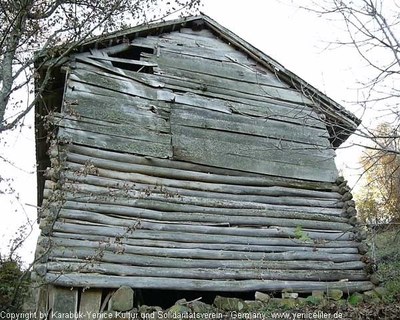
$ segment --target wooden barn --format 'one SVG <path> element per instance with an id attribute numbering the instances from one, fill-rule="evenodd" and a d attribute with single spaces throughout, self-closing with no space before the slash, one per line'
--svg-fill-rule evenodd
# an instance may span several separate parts
<path id="1" fill-rule="evenodd" d="M 230 292 L 278 291 L 288 288 L 298 292 L 336 288 L 349 292 L 370 290 L 373 286 L 365 269 L 363 234 L 357 225 L 354 202 L 344 179 L 339 176 L 334 161 L 335 151 L 357 127 L 360 121 L 338 104 L 265 54 L 206 16 L 201 15 L 157 24 L 140 26 L 86 43 L 57 66 L 37 108 L 37 131 L 38 193 L 41 235 L 38 240 L 35 278 L 50 286 L 40 292 L 42 303 L 65 306 L 72 301 L 76 308 L 88 288 L 95 289 L 101 304 L 105 293 L 124 286 L 141 289 Z M 59 300 L 60 292 L 69 292 L 70 299 Z"/>

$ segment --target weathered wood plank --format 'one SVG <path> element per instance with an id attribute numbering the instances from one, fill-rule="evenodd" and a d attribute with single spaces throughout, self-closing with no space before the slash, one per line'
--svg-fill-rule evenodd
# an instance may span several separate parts
<path id="1" fill-rule="evenodd" d="M 105 263 L 88 264 L 84 262 L 50 262 L 46 265 L 48 270 L 54 272 L 61 272 L 65 270 L 69 272 L 94 273 L 113 275 L 170 278 L 215 279 L 230 279 L 243 280 L 248 279 L 281 280 L 336 281 L 343 279 L 347 279 L 353 281 L 364 281 L 368 279 L 364 271 L 352 270 L 351 272 L 339 270 L 331 270 L 327 271 L 323 270 L 298 270 L 294 271 L 288 270 L 284 272 L 277 270 L 253 270 L 231 269 L 218 270 L 210 269 L 201 269 L 187 268 L 189 269 L 173 268 L 141 267 L 135 267 Z"/>
<path id="2" fill-rule="evenodd" d="M 74 87 L 74 82 L 69 82 L 69 87 L 67 90 L 65 98 L 67 100 L 62 111 L 66 114 L 74 114 L 78 116 L 106 121 L 115 123 L 128 124 L 134 123 L 136 127 L 166 133 L 170 132 L 169 124 L 166 118 L 166 112 L 161 109 L 162 103 L 158 102 L 155 108 L 156 102 L 146 100 L 139 98 L 130 97 L 130 99 L 125 99 L 122 97 L 113 97 L 107 96 L 105 92 L 99 95 L 84 91 L 80 91 L 78 87 Z"/>
<path id="3" fill-rule="evenodd" d="M 188 28 L 182 27 L 184 28 L 180 28 L 178 32 L 181 34 L 186 34 L 198 36 L 205 37 L 213 39 L 216 37 L 213 33 L 206 29 L 194 30 L 192 28 Z"/>
<path id="4" fill-rule="evenodd" d="M 49 308 L 51 308 L 53 314 L 57 314 L 59 315 L 58 319 L 69 320 L 73 319 L 77 320 L 78 302 L 78 289 L 65 288 L 54 286 L 51 290 L 53 305 Z M 72 318 L 69 316 L 72 315 Z"/>
<path id="5" fill-rule="evenodd" d="M 186 54 L 183 52 L 177 52 L 161 49 L 161 55 L 162 59 L 155 59 L 154 56 L 149 56 L 149 61 L 161 61 L 158 69 L 163 70 L 165 65 L 170 68 L 167 70 L 173 74 L 175 68 L 182 69 L 191 73 L 202 72 L 197 79 L 201 79 L 207 87 L 212 86 L 228 89 L 239 92 L 251 94 L 260 97 L 268 97 L 302 104 L 307 109 L 306 104 L 313 105 L 312 101 L 304 97 L 299 91 L 289 88 L 283 88 L 280 86 L 266 85 L 262 83 L 249 83 L 245 81 L 241 81 L 240 77 L 226 76 L 226 68 L 232 69 L 232 65 L 234 65 L 234 70 L 239 69 L 247 73 L 253 73 L 260 78 L 264 76 L 254 67 L 248 65 L 226 55 L 224 60 L 219 61 L 213 57 L 204 56 L 201 51 L 197 55 L 193 54 Z M 197 67 L 186 67 L 186 59 L 187 60 L 193 60 Z M 179 64 L 174 64 L 169 60 L 179 61 Z M 215 67 L 217 68 L 214 72 L 210 71 Z M 181 65 L 182 59 L 185 64 Z M 206 63 L 210 68 L 205 67 Z"/>
<path id="6" fill-rule="evenodd" d="M 87 289 L 82 291 L 80 302 L 80 306 L 79 311 L 83 314 L 82 319 L 87 320 L 91 320 L 94 314 L 98 314 L 100 310 L 102 295 L 102 290 L 96 289 Z M 65 270 L 71 270 L 66 266 L 63 267 L 67 267 L 64 270 L 65 273 Z M 73 271 L 75 271 L 80 272 L 77 269 Z M 47 268 L 49 269 L 48 265 Z"/>
<path id="7" fill-rule="evenodd" d="M 100 87 L 108 90 L 111 97 L 112 96 L 117 97 L 120 95 L 124 95 L 135 96 L 146 99 L 157 100 L 157 91 L 150 87 L 144 85 L 140 83 L 127 78 L 114 76 L 115 77 L 108 76 L 101 72 L 95 72 L 87 70 L 81 68 L 79 69 L 73 69 L 69 77 L 70 80 L 84 84 L 86 89 L 94 94 L 96 93 L 96 87 Z M 78 84 L 73 84 L 76 86 Z"/>
<path id="8" fill-rule="evenodd" d="M 78 62 L 74 62 L 73 69 L 80 69 L 84 70 L 107 77 L 110 77 L 116 80 L 129 81 L 134 81 L 146 87 L 155 88 L 155 89 L 165 87 L 164 83 L 160 82 L 159 77 L 153 75 L 148 73 L 138 73 L 140 72 L 125 69 L 121 69 L 114 67 L 110 67 L 96 61 L 91 60 L 89 55 L 89 57 L 76 58 Z"/>
<path id="9" fill-rule="evenodd" d="M 122 63 L 135 65 L 140 66 L 156 67 L 158 65 L 157 64 L 144 61 L 140 60 L 128 59 L 118 58 L 106 56 L 102 57 L 96 56 L 89 56 L 87 57 L 93 59 L 103 61 L 119 62 Z"/>
<path id="10" fill-rule="evenodd" d="M 218 143 L 221 148 L 219 152 L 231 154 L 244 155 L 258 159 L 266 159 L 286 163 L 292 163 L 305 166 L 310 166 L 320 168 L 335 169 L 334 161 L 335 153 L 331 147 L 322 147 L 317 145 L 300 143 L 291 140 L 287 141 L 282 139 L 271 137 L 264 137 L 233 132 L 225 130 L 213 129 L 205 127 L 193 127 L 173 122 L 177 117 L 171 117 L 171 132 L 173 135 L 173 141 L 175 140 L 187 138 L 183 145 L 186 145 L 193 139 L 207 149 L 214 149 Z M 177 122 L 184 123 L 180 118 Z M 201 144 L 200 140 L 204 140 Z"/>
<path id="11" fill-rule="evenodd" d="M 200 57 L 187 56 L 180 54 L 175 54 L 171 52 L 165 52 L 161 56 L 149 59 L 149 61 L 158 64 L 158 69 L 165 72 L 167 71 L 164 66 L 169 68 L 168 73 L 175 75 L 174 70 L 183 70 L 207 75 L 234 80 L 238 82 L 243 81 L 249 81 L 257 83 L 257 80 L 260 76 L 260 74 L 240 64 L 232 62 L 220 62 Z M 313 101 L 296 91 L 295 90 L 283 89 L 276 87 L 271 87 L 263 86 L 262 90 L 265 96 L 276 99 L 286 101 L 297 103 L 304 105 L 314 105 Z M 260 99 L 262 100 L 263 95 L 259 95 Z"/>
<path id="12" fill-rule="evenodd" d="M 45 280 L 50 283 L 55 283 L 69 287 L 72 286 L 84 286 L 89 285 L 94 288 L 108 287 L 117 288 L 123 285 L 127 285 L 133 288 L 138 288 L 178 290 L 222 291 L 229 291 L 233 292 L 262 290 L 267 291 L 275 291 L 282 290 L 289 287 L 298 292 L 309 292 L 313 290 L 326 290 L 327 287 L 340 289 L 346 292 L 365 291 L 372 289 L 374 286 L 370 281 L 328 282 L 297 281 L 261 280 L 224 281 L 220 280 L 213 281 L 205 280 L 178 279 L 141 277 L 103 276 L 104 275 L 70 273 L 66 275 L 58 273 L 49 273 L 45 275 Z"/>
<path id="13" fill-rule="evenodd" d="M 302 105 L 291 104 L 276 100 L 267 98 L 262 98 L 267 103 L 262 110 L 259 105 L 264 103 L 259 98 L 256 100 L 250 100 L 254 97 L 250 94 L 241 98 L 233 97 L 247 104 L 252 103 L 258 105 L 254 111 L 254 106 L 249 106 L 236 103 L 232 101 L 227 102 L 226 100 L 232 100 L 232 89 L 217 89 L 214 94 L 210 91 L 203 91 L 201 83 L 190 85 L 194 74 L 182 81 L 182 76 L 178 77 L 174 77 L 162 75 L 138 74 L 131 71 L 125 70 L 123 75 L 113 75 L 110 69 L 103 73 L 99 67 L 94 68 L 86 64 L 77 64 L 82 68 L 98 74 L 103 74 L 108 78 L 113 76 L 117 82 L 121 78 L 129 82 L 138 83 L 143 83 L 147 86 L 158 88 L 164 87 L 164 84 L 159 82 L 162 80 L 175 85 L 167 85 L 168 88 L 174 90 L 182 90 L 182 88 L 193 88 L 188 90 L 197 94 L 201 94 L 225 100 L 224 104 L 215 99 L 212 104 L 205 103 L 207 98 L 196 97 L 192 95 L 190 101 L 187 96 L 178 94 L 172 95 L 165 91 L 157 90 L 157 98 L 162 100 L 193 104 L 197 106 L 205 106 L 211 109 L 218 110 L 225 112 L 235 112 L 281 120 L 293 123 L 297 123 L 303 125 L 325 128 L 325 126 L 314 112 L 310 109 Z M 128 99 L 129 95 L 115 93 L 100 87 L 90 86 L 89 88 L 82 83 L 74 83 L 75 88 L 79 90 L 84 90 L 98 94 L 108 95 Z M 148 99 L 154 98 L 154 95 L 145 95 L 150 92 L 143 89 L 134 93 Z"/>
<path id="14" fill-rule="evenodd" d="M 77 143 L 111 150 L 128 152 L 136 154 L 153 156 L 161 158 L 167 158 L 172 157 L 171 145 L 167 144 L 158 143 L 147 141 L 131 139 L 107 134 L 95 133 L 95 132 L 64 128 L 59 128 L 58 137 L 64 141 Z"/>
<path id="15" fill-rule="evenodd" d="M 248 134 L 253 136 L 268 137 L 283 140 L 303 143 L 324 147 L 320 149 L 331 149 L 332 151 L 328 138 L 328 131 L 315 128 L 295 125 L 290 123 L 280 122 L 269 119 L 254 118 L 242 115 L 234 114 L 225 115 L 221 113 L 204 110 L 197 108 L 182 106 L 175 104 L 171 112 L 171 123 L 183 126 L 191 126 L 199 128 L 208 129 L 220 130 L 237 133 Z"/>
<path id="16" fill-rule="evenodd" d="M 98 236 L 98 235 L 131 239 L 169 241 L 187 243 L 201 243 L 226 244 L 278 246 L 288 246 L 336 248 L 353 248 L 359 245 L 353 241 L 344 241 L 334 240 L 323 242 L 306 242 L 295 239 L 249 236 L 233 235 L 223 232 L 234 228 L 224 228 L 208 227 L 208 233 L 179 232 L 163 231 L 162 234 L 156 230 L 142 230 L 138 229 L 134 230 L 126 227 L 104 226 L 74 223 L 65 221 L 63 222 L 55 222 L 53 228 L 53 232 L 59 232 Z M 204 226 L 203 231 L 207 230 Z"/>
<path id="17" fill-rule="evenodd" d="M 95 119 L 64 115 L 55 113 L 52 119 L 52 123 L 58 126 L 74 130 L 105 134 L 109 136 L 116 137 L 152 142 L 166 145 L 170 145 L 171 141 L 171 136 L 168 134 L 151 130 L 147 130 L 136 125 L 120 123 L 114 123 Z"/>
<path id="18" fill-rule="evenodd" d="M 340 199 L 342 196 L 337 191 L 338 189 L 335 183 L 313 182 L 305 181 L 280 177 L 254 175 L 250 176 L 243 176 L 244 172 L 237 171 L 226 169 L 218 169 L 214 167 L 210 167 L 166 159 L 160 159 L 148 157 L 141 157 L 92 148 L 84 146 L 70 144 L 60 148 L 69 152 L 86 156 L 108 160 L 121 162 L 127 165 L 130 163 L 134 164 L 143 165 L 157 176 L 168 178 L 183 179 L 202 182 L 222 183 L 225 184 L 240 185 L 242 190 L 249 186 L 261 186 L 269 188 L 254 188 L 254 190 L 277 190 L 274 194 L 269 193 L 264 195 L 275 195 L 279 196 L 294 195 L 310 197 Z M 149 174 L 149 171 L 144 172 L 138 171 L 140 173 Z"/>
<path id="19" fill-rule="evenodd" d="M 237 134 L 229 133 L 230 136 L 226 135 L 226 141 L 222 131 L 214 132 L 211 130 L 195 130 L 196 128 L 183 127 L 176 125 L 172 125 L 171 128 L 174 159 L 202 164 L 273 175 L 294 178 L 316 181 L 334 182 L 338 178 L 338 173 L 332 156 L 323 158 L 317 155 L 329 151 L 323 149 L 320 153 L 316 146 L 309 146 L 309 148 L 298 145 L 295 151 L 283 141 L 276 141 L 275 145 L 266 139 L 256 144 L 257 140 L 262 140 L 255 137 L 249 137 L 245 139 Z M 236 143 L 227 139 L 233 140 L 237 138 Z M 305 150 L 308 149 L 308 156 Z"/>
<path id="20" fill-rule="evenodd" d="M 153 37 L 152 36 L 144 38 L 137 38 L 133 40 L 133 43 L 149 46 L 153 48 L 159 48 L 160 53 L 163 52 L 171 52 L 177 54 L 183 54 L 187 56 L 202 57 L 222 62 L 235 63 L 251 70 L 255 76 L 247 79 L 245 81 L 250 84 L 264 85 L 282 88 L 290 88 L 290 86 L 279 79 L 276 74 L 268 70 L 246 54 L 230 46 L 223 47 L 224 43 L 219 42 L 214 45 L 206 46 L 194 41 L 188 41 L 182 38 L 176 39 L 172 39 Z M 146 57 L 151 59 L 154 55 L 146 55 Z"/>
<path id="21" fill-rule="evenodd" d="M 194 83 L 191 77 L 199 78 L 197 74 L 188 75 L 181 72 L 178 76 L 167 74 L 157 74 L 165 84 L 165 88 L 173 91 L 180 92 L 183 88 L 188 93 L 182 94 L 175 93 L 175 101 L 184 104 L 192 105 L 202 107 L 197 102 L 198 96 L 202 97 L 222 100 L 226 106 L 228 106 L 232 113 L 277 120 L 300 125 L 326 129 L 326 125 L 315 112 L 300 104 L 296 104 L 267 97 L 260 99 L 253 100 L 254 96 L 240 94 L 236 94 L 230 89 L 212 87 L 208 90 L 204 91 L 204 84 L 198 83 Z M 197 98 L 195 101 L 191 101 L 190 98 Z"/>

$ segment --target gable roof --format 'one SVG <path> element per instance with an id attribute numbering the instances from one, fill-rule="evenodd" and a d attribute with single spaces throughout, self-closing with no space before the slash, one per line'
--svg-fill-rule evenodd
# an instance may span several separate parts
<path id="1" fill-rule="evenodd" d="M 330 140 L 334 148 L 339 147 L 356 129 L 361 122 L 355 115 L 350 112 L 316 88 L 286 68 L 278 62 L 238 36 L 209 17 L 203 14 L 196 16 L 192 16 L 158 23 L 141 25 L 113 33 L 104 37 L 89 40 L 81 46 L 80 51 L 86 51 L 92 48 L 103 48 L 118 44 L 126 44 L 130 41 L 138 37 L 145 37 L 151 35 L 156 35 L 167 32 L 177 31 L 181 28 L 186 27 L 190 27 L 196 30 L 203 29 L 209 29 L 221 39 L 232 46 L 248 55 L 262 66 L 271 71 L 282 81 L 303 94 L 313 101 L 316 107 L 316 111 L 325 120 L 330 136 Z"/>

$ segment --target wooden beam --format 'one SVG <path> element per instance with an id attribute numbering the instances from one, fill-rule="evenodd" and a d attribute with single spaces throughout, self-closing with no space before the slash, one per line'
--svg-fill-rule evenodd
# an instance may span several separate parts
<path id="1" fill-rule="evenodd" d="M 117 288 L 123 285 L 127 285 L 133 288 L 163 289 L 176 290 L 222 291 L 240 292 L 245 291 L 254 291 L 258 290 L 265 291 L 276 291 L 291 288 L 297 292 L 309 292 L 313 290 L 323 290 L 336 288 L 351 293 L 355 291 L 364 291 L 372 289 L 374 286 L 370 281 L 333 282 L 292 281 L 265 280 L 222 281 L 218 280 L 214 281 L 204 280 L 157 278 L 143 277 L 132 277 L 108 276 L 74 273 L 70 273 L 66 275 L 54 273 L 49 273 L 45 276 L 45 280 L 49 282 L 55 282 L 60 285 L 69 286 L 84 286 L 89 285 L 93 287 L 108 287 Z"/>

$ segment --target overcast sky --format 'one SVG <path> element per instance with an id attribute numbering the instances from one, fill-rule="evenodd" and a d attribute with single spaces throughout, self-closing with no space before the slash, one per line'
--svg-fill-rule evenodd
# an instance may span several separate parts
<path id="1" fill-rule="evenodd" d="M 339 23 L 335 24 L 276 0 L 249 0 L 245 1 L 233 0 L 203 0 L 204 5 L 203 12 L 276 60 L 290 70 L 353 112 L 358 113 L 357 106 L 348 103 L 357 99 L 357 93 L 355 81 L 357 75 L 365 71 L 354 51 L 346 48 L 327 49 L 329 43 L 341 35 L 341 28 Z M 1 144 L 0 155 L 14 162 L 15 166 L 24 169 L 20 170 L 12 166 L 0 161 L 1 176 L 15 179 L 13 185 L 19 192 L 21 199 L 17 200 L 14 196 L 0 195 L 0 208 L 3 220 L 0 226 L 1 247 L 3 252 L 8 240 L 27 217 L 33 222 L 36 218 L 36 182 L 36 176 L 33 172 L 35 161 L 34 140 L 32 127 L 33 123 L 33 114 L 26 121 L 26 128 L 20 132 L 1 137 Z M 36 226 L 33 233 L 28 240 L 24 249 L 21 253 L 26 262 L 32 259 L 38 233 Z M 355 166 L 357 155 L 346 151 L 339 152 L 337 163 L 341 169 L 345 166 Z M 4 189 L 4 182 L 0 187 Z M 3 145 L 7 140 L 7 146 Z"/>

